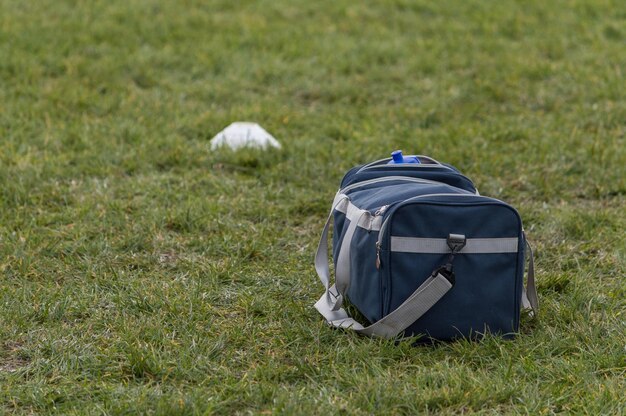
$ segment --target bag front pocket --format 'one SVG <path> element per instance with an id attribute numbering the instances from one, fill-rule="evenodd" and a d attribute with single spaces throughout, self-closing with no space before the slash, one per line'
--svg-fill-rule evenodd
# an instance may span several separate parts
<path id="1" fill-rule="evenodd" d="M 503 253 L 461 253 L 456 255 L 453 264 L 455 279 L 454 287 L 435 305 L 423 316 L 407 329 L 406 335 L 423 334 L 436 339 L 452 339 L 456 337 L 476 335 L 487 332 L 504 334 L 517 331 L 519 304 L 517 300 L 518 251 Z M 389 300 L 389 310 L 394 310 L 437 269 L 446 263 L 450 253 L 417 253 L 393 251 L 392 244 L 390 267 L 392 294 Z M 493 239 L 493 244 L 498 240 L 510 241 L 509 239 Z M 472 239 L 468 239 L 468 245 L 472 244 Z"/>
<path id="2" fill-rule="evenodd" d="M 466 245 L 455 255 L 452 263 L 455 276 L 455 285 L 436 305 L 406 330 L 405 335 L 423 334 L 432 338 L 446 340 L 462 337 L 475 337 L 486 332 L 504 334 L 515 333 L 518 328 L 523 269 L 523 240 L 521 230 L 521 221 L 516 211 L 501 202 L 478 197 L 460 198 L 468 202 L 446 203 L 426 201 L 404 205 L 391 214 L 388 235 L 384 245 L 390 250 L 389 260 L 385 267 L 388 289 L 384 313 L 389 313 L 405 301 L 434 271 L 449 262 L 451 251 L 447 243 L 447 237 L 451 234 L 464 235 Z"/>

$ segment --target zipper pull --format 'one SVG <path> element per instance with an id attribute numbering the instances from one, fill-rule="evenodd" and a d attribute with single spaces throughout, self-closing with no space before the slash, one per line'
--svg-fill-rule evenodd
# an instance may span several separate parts
<path id="1" fill-rule="evenodd" d="M 374 218 L 375 217 L 385 214 L 384 213 L 387 209 L 390 206 L 388 205 L 383 205 L 385 206 L 381 206 L 374 214 Z"/>
<path id="2" fill-rule="evenodd" d="M 381 263 L 380 255 L 381 245 L 380 236 L 379 239 L 376 243 L 376 259 L 375 263 L 376 269 L 380 269 Z M 379 216 L 382 216 L 389 207 L 389 205 L 384 205 L 379 208 L 375 213 L 373 218 L 372 219 Z"/>
<path id="3" fill-rule="evenodd" d="M 367 232 L 371 232 L 371 229 L 376 218 L 382 216 L 385 212 L 388 209 L 389 205 L 385 205 L 383 206 L 382 206 L 375 211 L 373 215 L 370 216 L 370 231 Z"/>

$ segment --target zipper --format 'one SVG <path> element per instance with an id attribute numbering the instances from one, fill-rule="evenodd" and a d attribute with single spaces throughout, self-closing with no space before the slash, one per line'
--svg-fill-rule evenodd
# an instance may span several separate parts
<path id="1" fill-rule="evenodd" d="M 381 242 L 377 240 L 376 245 L 376 262 L 375 260 L 376 269 L 380 269 L 381 260 L 380 259 Z M 381 207 L 377 210 L 372 218 L 372 222 L 373 222 L 375 218 L 383 215 L 390 206 L 392 204 L 388 204 Z"/>
<path id="2" fill-rule="evenodd" d="M 429 184 L 442 185 L 451 186 L 443 182 L 435 181 L 426 179 L 418 178 L 403 176 L 385 176 L 387 177 L 377 178 L 371 179 L 357 182 L 347 186 L 339 190 L 340 193 L 345 193 L 351 190 L 359 187 L 366 186 L 372 184 L 384 182 L 389 181 L 406 181 L 411 182 Z"/>
<path id="3" fill-rule="evenodd" d="M 376 269 L 380 269 L 381 262 L 380 257 L 381 243 L 379 239 L 376 243 L 376 259 L 375 266 L 376 264 Z M 384 214 L 391 204 L 387 205 L 385 205 L 381 207 L 376 211 L 372 220 L 372 221 L 377 217 L 384 215 Z"/>

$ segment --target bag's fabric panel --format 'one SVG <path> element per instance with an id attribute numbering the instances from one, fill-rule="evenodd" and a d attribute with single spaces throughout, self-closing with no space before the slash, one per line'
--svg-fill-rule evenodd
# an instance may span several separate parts
<path id="1" fill-rule="evenodd" d="M 385 186 L 375 186 L 359 188 L 347 193 L 352 203 L 364 209 L 373 210 L 382 206 L 387 205 L 406 200 L 413 197 L 421 195 L 446 193 L 463 194 L 473 195 L 468 192 L 448 185 L 442 184 L 406 183 L 401 183 L 397 184 L 388 184 Z"/>
<path id="2" fill-rule="evenodd" d="M 519 320 L 519 299 L 521 295 L 521 277 L 518 253 L 468 254 L 455 255 L 454 265 L 456 284 L 446 296 L 417 322 L 407 329 L 407 334 L 424 334 L 437 339 L 449 339 L 487 330 L 496 333 L 505 333 L 516 331 Z M 481 202 L 481 197 L 447 198 L 454 201 L 454 205 L 424 202 L 404 205 L 395 212 L 390 228 L 390 235 L 404 237 L 421 237 L 444 238 L 451 233 L 464 235 L 468 238 L 508 238 L 515 237 L 519 239 L 517 247 L 522 250 L 523 244 L 520 219 L 516 212 L 506 205 Z M 388 270 L 390 294 L 384 313 L 397 307 L 425 278 L 430 272 L 446 262 L 447 255 L 406 253 L 392 252 Z M 460 199 L 469 199 L 463 204 Z M 415 278 L 408 277 L 412 272 Z"/>
<path id="3" fill-rule="evenodd" d="M 517 253 L 493 256 L 482 254 L 460 255 L 454 261 L 456 281 L 453 288 L 419 320 L 412 325 L 405 331 L 406 335 L 423 334 L 436 339 L 447 340 L 462 336 L 469 336 L 473 333 L 485 331 L 485 325 L 493 333 L 507 333 L 517 330 L 518 321 L 517 284 L 516 279 Z M 445 263 L 447 255 L 402 253 L 392 253 L 389 265 L 391 273 L 391 295 L 388 310 L 393 310 L 417 288 L 433 270 Z"/>
<path id="4" fill-rule="evenodd" d="M 346 218 L 345 214 L 335 211 L 333 214 L 333 221 L 334 225 L 332 237 L 333 241 L 332 244 L 333 260 L 336 265 L 339 249 L 343 240 L 344 235 L 347 230 L 349 222 Z"/>

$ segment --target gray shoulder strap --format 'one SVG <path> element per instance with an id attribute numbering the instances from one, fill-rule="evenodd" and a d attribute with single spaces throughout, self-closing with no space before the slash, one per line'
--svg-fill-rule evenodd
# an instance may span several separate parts
<path id="1" fill-rule="evenodd" d="M 315 304 L 315 308 L 322 314 L 330 325 L 339 328 L 348 328 L 369 336 L 377 336 L 385 338 L 394 338 L 424 314 L 442 298 L 453 286 L 449 280 L 439 273 L 426 279 L 399 307 L 373 324 L 365 327 L 349 316 L 341 306 L 343 299 L 342 295 L 349 286 L 350 245 L 357 223 L 361 221 L 362 215 L 354 216 L 344 237 L 338 256 L 338 263 L 336 267 L 337 279 L 337 285 L 341 286 L 341 291 L 334 285 L 330 286 L 330 271 L 328 259 L 328 232 L 333 213 L 337 209 L 344 212 L 348 209 L 349 201 L 348 196 L 339 194 L 335 198 L 333 206 L 325 224 L 315 257 L 315 268 L 320 279 L 325 288 L 325 292 Z"/>
<path id="2" fill-rule="evenodd" d="M 325 223 L 316 254 L 315 261 L 315 267 L 318 276 L 325 288 L 325 292 L 323 296 L 325 303 L 329 309 L 333 311 L 339 308 L 342 302 L 342 298 L 335 289 L 331 291 L 330 278 L 330 272 L 328 258 L 328 238 L 330 222 L 331 222 L 334 210 L 340 205 L 348 203 L 348 197 L 344 195 L 337 195 L 334 201 L 327 219 Z M 334 289 L 334 284 L 332 288 Z"/>
<path id="3" fill-rule="evenodd" d="M 431 276 L 396 309 L 373 324 L 365 327 L 348 315 L 344 309 L 332 310 L 327 303 L 325 294 L 316 302 L 315 307 L 326 319 L 329 324 L 334 327 L 351 329 L 364 335 L 388 338 L 394 338 L 422 316 L 444 296 L 452 287 L 451 282 L 439 273 L 435 276 Z M 336 291 L 334 285 L 331 290 Z"/>

